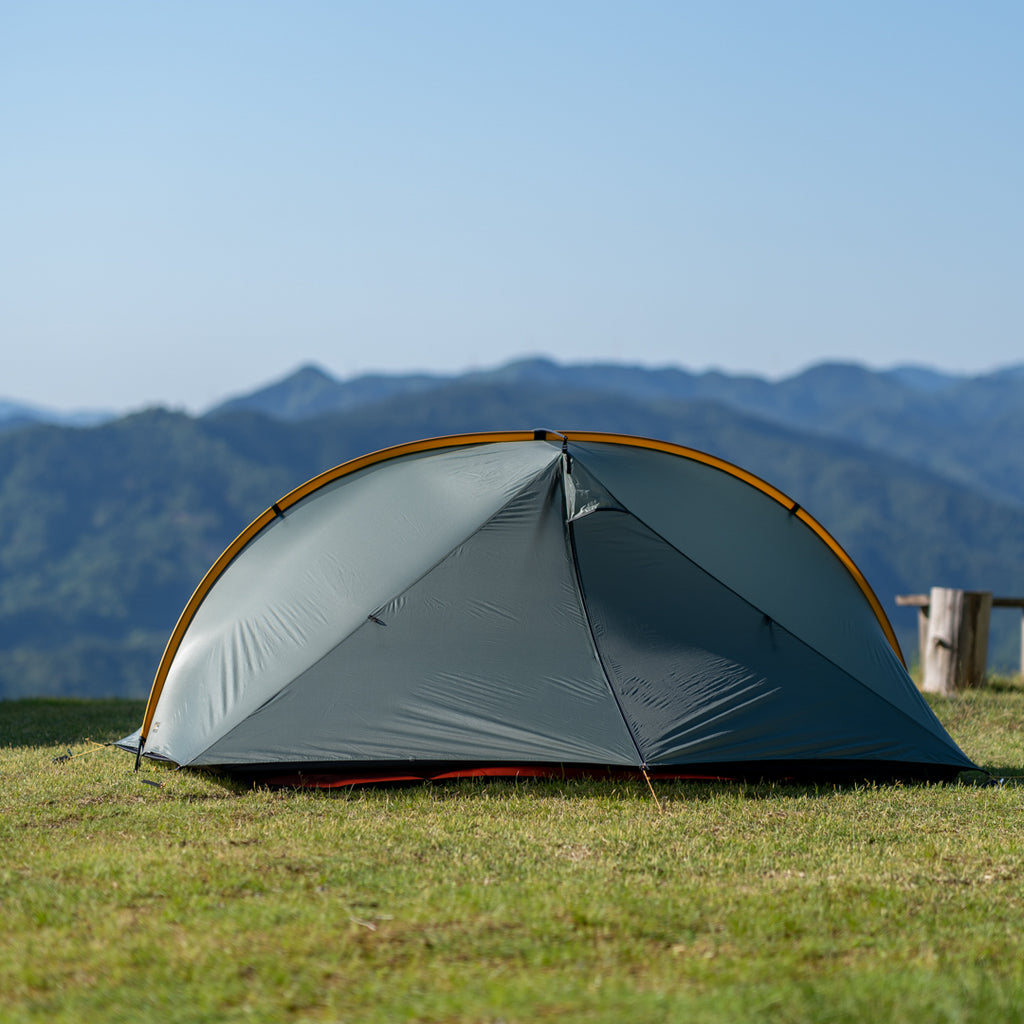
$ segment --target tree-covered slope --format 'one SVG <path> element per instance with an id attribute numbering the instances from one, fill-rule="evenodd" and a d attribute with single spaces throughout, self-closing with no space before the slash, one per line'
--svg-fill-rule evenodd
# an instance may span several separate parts
<path id="1" fill-rule="evenodd" d="M 849 441 L 924 467 L 991 496 L 1024 504 L 1024 366 L 975 377 L 945 375 L 917 366 L 877 372 L 855 364 L 821 364 L 779 381 L 714 372 L 694 373 L 676 367 L 652 368 L 603 364 L 561 365 L 546 359 L 525 359 L 494 369 L 469 373 L 457 378 L 419 375 L 367 376 L 339 382 L 315 367 L 304 367 L 280 381 L 224 404 L 221 411 L 251 410 L 291 421 L 374 406 L 391 398 L 407 398 L 419 408 L 442 400 L 452 386 L 467 388 L 511 388 L 522 394 L 533 390 L 606 396 L 606 401 L 642 403 L 712 401 L 727 406 L 742 416 L 757 418 L 809 434 Z"/>
<path id="2" fill-rule="evenodd" d="M 1024 580 L 1024 511 L 894 457 L 745 415 L 718 401 L 612 397 L 606 392 L 569 389 L 561 382 L 524 386 L 516 381 L 457 379 L 426 389 L 412 389 L 339 413 L 289 421 L 250 411 L 222 411 L 200 419 L 156 409 L 85 430 L 41 425 L 0 435 L 0 696 L 39 694 L 145 695 L 163 645 L 194 586 L 230 540 L 277 498 L 316 473 L 365 452 L 422 437 L 474 430 L 536 428 L 606 430 L 661 438 L 716 453 L 768 479 L 794 497 L 829 529 L 863 569 L 907 641 L 913 639 L 913 618 L 893 608 L 893 594 L 938 584 L 1018 592 Z"/>

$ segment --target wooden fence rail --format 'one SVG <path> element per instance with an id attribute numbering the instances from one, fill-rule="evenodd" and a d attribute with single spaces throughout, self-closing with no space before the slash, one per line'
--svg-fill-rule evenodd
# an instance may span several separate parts
<path id="1" fill-rule="evenodd" d="M 896 605 L 918 607 L 918 634 L 920 657 L 923 673 L 923 690 L 951 694 L 966 686 L 983 686 L 988 643 L 989 617 L 992 608 L 1017 608 L 1022 610 L 1021 639 L 1021 675 L 1024 679 L 1024 597 L 997 597 L 988 592 L 973 592 L 934 587 L 929 594 L 896 595 Z"/>

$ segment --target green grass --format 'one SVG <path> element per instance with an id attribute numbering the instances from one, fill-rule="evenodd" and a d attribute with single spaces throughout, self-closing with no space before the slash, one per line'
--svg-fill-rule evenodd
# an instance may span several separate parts
<path id="1" fill-rule="evenodd" d="M 61 1022 L 408 1021 L 706 1022 L 765 1021 L 1013 1022 L 1024 1019 L 1024 785 L 812 787 L 658 783 L 662 813 L 643 784 L 604 782 L 461 783 L 334 793 L 276 792 L 232 786 L 202 775 L 147 765 L 136 775 L 130 755 L 94 744 L 128 733 L 142 720 L 140 702 L 55 700 L 0 703 L 0 1020 Z M 1024 777 L 1024 689 L 1005 681 L 934 707 L 964 751 L 997 774 Z"/>

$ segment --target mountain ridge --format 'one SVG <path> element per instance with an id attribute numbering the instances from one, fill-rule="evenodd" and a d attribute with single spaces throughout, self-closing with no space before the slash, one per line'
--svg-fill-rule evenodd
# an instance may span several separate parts
<path id="1" fill-rule="evenodd" d="M 608 390 L 606 367 L 586 372 L 547 362 L 530 361 L 450 379 L 413 374 L 403 389 L 391 378 L 371 402 L 365 389 L 348 392 L 349 408 L 296 417 L 303 405 L 286 386 L 271 395 L 292 417 L 271 415 L 263 409 L 224 403 L 201 416 L 154 407 L 87 428 L 38 424 L 0 433 L 0 625 L 0 697 L 53 694 L 144 696 L 162 649 L 184 604 L 209 566 L 246 525 L 285 493 L 328 468 L 370 451 L 423 437 L 481 430 L 529 429 L 600 430 L 659 438 L 712 453 L 760 476 L 799 502 L 833 535 L 861 568 L 892 619 L 910 660 L 917 642 L 913 611 L 895 608 L 894 595 L 941 585 L 1019 594 L 1024 584 L 1024 508 L 1011 481 L 1024 477 L 1024 422 L 1012 411 L 1016 377 L 985 379 L 960 410 L 943 406 L 964 382 L 922 377 L 909 400 L 900 381 L 877 380 L 874 371 L 832 365 L 788 386 L 780 397 L 764 390 L 765 382 L 749 381 L 749 389 L 783 411 L 773 420 L 707 394 L 720 385 L 713 379 L 700 396 L 677 397 L 685 378 L 664 381 L 639 368 L 620 393 Z M 964 434 L 950 464 L 933 465 L 927 448 L 943 412 Z M 993 656 L 1011 663 L 1019 654 L 1019 625 L 993 617 Z M 803 387 L 835 434 L 782 422 L 800 402 Z M 333 390 L 331 376 L 308 365 L 299 383 L 308 410 Z M 877 396 L 869 431 L 849 394 Z M 904 453 L 888 443 L 893 435 L 920 432 L 924 443 Z M 986 387 L 995 393 L 1001 412 L 989 422 L 984 415 Z M 997 428 L 1005 442 L 996 454 L 979 450 Z M 845 389 L 846 421 L 828 397 Z M 988 489 L 980 483 L 994 472 L 1011 479 Z"/>
<path id="2" fill-rule="evenodd" d="M 694 373 L 677 367 L 651 368 L 610 364 L 559 364 L 549 359 L 534 357 L 459 375 L 375 375 L 339 380 L 320 368 L 307 365 L 268 386 L 213 406 L 206 415 L 249 409 L 294 422 L 333 411 L 353 411 L 393 397 L 437 393 L 455 383 L 469 386 L 505 383 L 525 388 L 547 386 L 647 401 L 717 400 L 741 413 L 802 431 L 852 441 L 869 448 L 890 452 L 994 497 L 1024 504 L 1024 464 L 1008 446 L 1024 436 L 1024 363 L 974 377 L 947 374 L 921 366 L 904 366 L 885 371 L 872 370 L 857 363 L 821 363 L 774 382 L 758 376 L 730 375 L 713 370 Z M 315 378 L 316 402 L 302 402 Z"/>
<path id="3" fill-rule="evenodd" d="M 315 362 L 300 363 L 292 370 L 252 390 L 222 398 L 196 414 L 202 415 L 240 408 L 258 408 L 280 418 L 302 418 L 328 411 L 350 408 L 409 390 L 422 390 L 459 380 L 560 380 L 576 375 L 587 388 L 603 383 L 602 389 L 621 392 L 624 382 L 634 382 L 627 390 L 681 397 L 699 394 L 708 397 L 748 396 L 753 393 L 778 389 L 827 370 L 842 369 L 896 382 L 901 386 L 918 393 L 939 393 L 964 383 L 997 379 L 1024 380 L 1024 363 L 1011 365 L 982 374 L 951 373 L 920 364 L 899 364 L 887 369 L 872 369 L 853 360 L 815 363 L 793 373 L 774 379 L 763 375 L 714 369 L 694 371 L 673 363 L 654 367 L 620 362 L 560 363 L 546 356 L 527 356 L 487 369 L 445 373 L 374 372 L 340 378 Z M 60 410 L 0 396 L 0 431 L 15 426 L 49 423 L 70 426 L 91 426 L 130 415 L 133 410 L 85 409 Z M 637 389 L 635 381 L 647 379 L 647 385 Z M 675 382 L 665 388 L 664 381 Z"/>

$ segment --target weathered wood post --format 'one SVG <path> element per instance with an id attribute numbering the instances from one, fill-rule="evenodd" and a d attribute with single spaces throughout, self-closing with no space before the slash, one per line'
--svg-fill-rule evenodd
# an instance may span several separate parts
<path id="1" fill-rule="evenodd" d="M 927 649 L 930 609 L 928 604 L 918 606 L 917 627 L 918 625 L 918 651 L 921 669 L 923 673 L 925 653 Z"/>
<path id="2" fill-rule="evenodd" d="M 991 592 L 971 592 L 948 588 L 932 587 L 929 598 L 927 638 L 922 650 L 923 690 L 953 697 L 961 688 L 984 686 L 987 657 L 989 627 L 993 596 Z"/>

